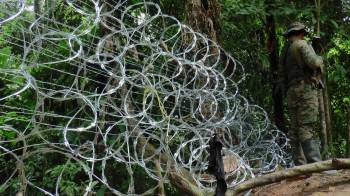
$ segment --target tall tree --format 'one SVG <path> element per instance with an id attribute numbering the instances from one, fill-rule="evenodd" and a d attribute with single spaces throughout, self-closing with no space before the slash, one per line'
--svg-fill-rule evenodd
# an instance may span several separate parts
<path id="1" fill-rule="evenodd" d="M 219 0 L 187 0 L 185 6 L 185 14 L 186 12 L 185 20 L 187 24 L 191 26 L 194 30 L 205 34 L 211 39 L 214 41 L 218 41 L 219 34 L 220 30 L 220 15 L 221 5 Z"/>
<path id="2" fill-rule="evenodd" d="M 279 62 L 279 57 L 278 53 L 279 49 L 277 37 L 276 32 L 276 28 L 275 19 L 273 13 L 275 3 L 274 0 L 267 0 L 266 3 L 266 14 L 267 12 L 266 21 L 267 46 L 269 57 L 270 69 L 272 84 L 273 94 L 272 94 L 274 114 L 274 120 L 277 127 L 281 130 L 286 133 L 287 132 L 285 122 L 283 104 L 283 94 L 282 89 L 276 87 L 279 80 L 278 76 Z"/>
<path id="3" fill-rule="evenodd" d="M 214 42 L 218 42 L 219 33 L 220 26 L 219 21 L 220 15 L 221 5 L 219 0 L 190 0 L 186 2 L 185 9 L 186 14 L 185 19 L 186 23 L 191 26 L 194 31 L 200 32 L 207 35 L 209 39 L 213 40 Z M 224 166 L 222 157 L 221 152 L 222 145 L 216 145 L 219 143 L 221 136 L 220 131 L 222 130 L 218 129 L 214 131 L 218 134 L 214 136 L 210 142 L 210 154 L 208 170 L 211 170 L 212 174 L 214 174 L 217 180 L 216 191 L 215 195 L 219 196 L 224 195 L 227 189 L 225 178 Z M 204 102 L 202 106 L 203 113 L 205 118 L 207 118 L 211 112 L 211 104 L 208 102 Z M 215 55 L 218 54 L 218 49 L 212 46 L 210 53 Z M 205 78 L 201 78 L 199 82 L 203 84 L 207 83 Z M 218 148 L 216 147 L 221 146 Z"/>
<path id="4" fill-rule="evenodd" d="M 328 151 L 328 146 L 330 145 L 331 139 L 331 124 L 329 106 L 329 98 L 328 93 L 327 82 L 326 65 L 324 69 L 325 74 L 322 77 L 323 81 L 325 84 L 325 88 L 320 91 L 319 98 L 320 118 L 321 123 L 322 139 L 322 143 L 323 151 Z M 315 27 L 317 36 L 320 36 L 321 32 L 321 4 L 321 0 L 316 0 L 314 1 L 315 7 L 315 13 L 316 23 Z M 322 52 L 320 49 L 318 52 Z"/>

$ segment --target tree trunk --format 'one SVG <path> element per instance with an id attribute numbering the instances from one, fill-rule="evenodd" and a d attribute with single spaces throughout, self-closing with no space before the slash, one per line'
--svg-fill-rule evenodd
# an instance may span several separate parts
<path id="1" fill-rule="evenodd" d="M 221 5 L 219 0 L 188 0 L 187 2 L 186 0 L 185 11 L 186 14 L 185 19 L 186 23 L 195 31 L 200 32 L 207 35 L 209 39 L 210 39 L 216 42 L 218 41 L 218 34 L 220 27 L 219 19 L 220 17 Z"/>
<path id="2" fill-rule="evenodd" d="M 185 17 L 185 21 L 194 31 L 199 32 L 206 35 L 209 39 L 217 43 L 219 39 L 219 35 L 218 34 L 220 27 L 219 21 L 220 17 L 221 5 L 219 0 L 187 0 L 185 6 L 185 11 L 186 15 Z M 220 195 L 226 191 L 226 183 L 224 179 L 223 182 L 221 178 L 223 172 L 221 173 L 214 170 L 217 181 L 217 185 L 216 194 Z M 203 117 L 206 118 L 210 117 L 212 112 L 210 100 L 202 103 L 201 107 L 203 112 Z M 210 53 L 213 55 L 218 55 L 220 49 L 216 47 L 210 47 Z M 220 137 L 222 137 L 222 133 L 221 129 L 214 129 L 215 133 Z M 207 78 L 203 77 L 199 79 L 200 84 L 205 84 Z M 187 189 L 192 191 L 191 195 L 192 194 L 198 195 L 203 193 L 198 193 L 192 190 L 196 189 L 188 187 Z M 186 187 L 187 183 L 183 184 L 178 184 L 177 187 Z M 222 157 L 215 157 L 218 161 L 222 163 Z M 219 168 L 223 170 L 223 168 L 218 165 Z M 200 44 L 199 47 L 203 47 Z M 214 167 L 216 167 L 215 164 L 214 162 Z M 210 154 L 214 156 L 216 155 Z M 221 154 L 221 152 L 218 153 Z"/>
<path id="3" fill-rule="evenodd" d="M 34 0 L 34 12 L 36 16 L 36 18 L 38 18 L 43 14 L 44 6 L 44 0 Z"/>
<path id="4" fill-rule="evenodd" d="M 322 152 L 327 152 L 326 157 L 324 158 L 329 158 L 328 148 L 331 143 L 331 122 L 330 117 L 329 100 L 327 84 L 327 74 L 323 74 L 325 75 L 322 75 L 322 79 L 325 85 L 324 84 L 325 87 L 321 92 L 319 96 L 319 106 L 320 114 L 321 132 L 321 136 Z M 314 0 L 316 11 L 315 9 L 316 25 L 316 32 L 317 36 L 320 36 L 320 25 L 321 5 L 321 0 Z M 323 72 L 327 73 L 326 67 L 325 67 Z"/>
<path id="5" fill-rule="evenodd" d="M 218 40 L 218 35 L 216 30 L 219 29 L 219 21 L 220 15 L 221 5 L 219 0 L 187 0 L 185 6 L 185 11 L 186 15 L 185 17 L 185 21 L 195 32 L 199 32 L 205 34 L 210 39 L 215 42 L 219 41 Z M 211 115 L 210 103 L 204 102 L 202 105 L 203 117 L 207 118 Z M 210 54 L 218 54 L 218 48 L 214 47 L 210 47 Z M 200 83 L 205 84 L 206 78 L 202 77 L 199 81 Z M 184 39 L 187 40 L 187 38 Z M 188 38 L 191 39 L 193 38 Z M 201 47 L 203 46 L 198 46 Z"/>
<path id="6" fill-rule="evenodd" d="M 268 14 L 266 18 L 266 32 L 268 37 L 267 42 L 267 48 L 269 53 L 270 71 L 272 78 L 271 84 L 272 84 L 272 93 L 274 112 L 274 120 L 276 125 L 279 129 L 285 133 L 287 132 L 285 122 L 283 104 L 283 96 L 282 89 L 277 90 L 277 85 L 279 80 L 278 75 L 279 66 L 278 43 L 276 33 L 274 15 L 270 14 L 273 10 L 274 0 L 267 0 L 266 2 L 267 6 L 266 10 Z"/>
<path id="7" fill-rule="evenodd" d="M 319 113 L 321 133 L 320 135 L 322 152 L 324 152 L 328 149 L 328 145 L 327 129 L 325 111 L 324 95 L 323 90 L 320 90 L 318 94 L 319 109 Z"/>
<path id="8" fill-rule="evenodd" d="M 49 14 L 49 18 L 53 18 L 54 17 L 54 13 L 56 8 L 56 2 L 57 4 L 56 0 L 51 0 L 49 1 L 50 9 Z"/>
<path id="9" fill-rule="evenodd" d="M 328 88 L 327 84 L 328 84 L 327 70 L 325 67 L 325 71 L 324 78 L 325 87 L 323 90 L 324 107 L 325 113 L 326 131 L 327 137 L 327 147 L 329 147 L 331 145 L 332 137 L 331 117 L 330 114 L 330 103 L 329 99 Z"/>
<path id="10" fill-rule="evenodd" d="M 34 0 L 34 8 L 35 18 L 38 20 L 36 24 L 35 24 L 38 31 L 40 31 L 37 33 L 42 33 L 44 31 L 44 27 L 39 18 L 42 17 L 42 16 L 44 12 L 44 0 Z M 36 44 L 38 50 L 41 50 L 42 45 L 42 41 L 40 39 Z"/>

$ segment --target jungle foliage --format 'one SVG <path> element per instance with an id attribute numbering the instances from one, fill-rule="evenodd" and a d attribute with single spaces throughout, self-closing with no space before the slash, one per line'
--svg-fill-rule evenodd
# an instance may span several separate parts
<path id="1" fill-rule="evenodd" d="M 240 87 L 240 91 L 254 103 L 263 107 L 272 117 L 273 113 L 272 87 L 274 83 L 273 75 L 277 70 L 271 70 L 266 25 L 266 19 L 268 15 L 274 15 L 277 37 L 278 52 L 282 47 L 284 40 L 282 35 L 288 24 L 294 21 L 303 21 L 314 34 L 317 20 L 315 16 L 315 6 L 313 0 L 300 1 L 294 0 L 276 0 L 272 1 L 264 0 L 221 0 L 221 7 L 220 28 L 216 29 L 220 45 L 245 66 L 245 70 L 248 76 L 244 83 Z M 321 15 L 320 19 L 322 44 L 323 48 L 322 55 L 326 61 L 327 71 L 327 82 L 330 100 L 332 142 L 331 151 L 333 157 L 347 157 L 349 131 L 347 127 L 350 108 L 350 0 L 321 0 Z M 64 195 L 79 195 L 84 187 L 79 187 L 76 183 L 84 182 L 87 178 L 82 171 L 82 167 L 61 157 L 48 154 L 45 158 L 36 156 L 27 167 L 32 178 L 40 178 L 43 186 L 51 187 L 54 183 L 52 180 L 58 177 L 63 166 L 69 175 L 62 176 L 62 191 Z M 20 63 L 20 57 L 23 52 L 16 44 L 21 44 L 19 40 L 11 40 L 11 45 L 4 41 L 4 34 L 10 34 L 14 37 L 21 37 L 19 27 L 29 25 L 22 23 L 10 23 L 0 27 L 0 68 L 18 67 Z M 167 14 L 175 16 L 184 21 L 186 16 L 185 9 L 186 0 L 156 0 Z M 73 25 L 84 20 L 82 17 L 72 14 L 70 9 L 65 9 L 65 4 L 60 0 L 56 2 L 54 14 L 56 19 L 68 21 Z M 23 85 L 24 79 L 0 73 L 1 77 L 7 79 L 6 83 L 0 80 L 0 94 L 13 91 Z M 31 116 L 3 111 L 0 114 L 0 126 L 10 120 L 14 121 L 17 127 L 26 126 L 22 123 Z M 29 109 L 35 108 L 35 94 L 29 91 L 15 98 L 9 99 L 4 104 L 11 101 L 14 106 L 19 99 Z M 11 182 L 10 187 L 5 192 L 0 188 L 0 195 L 15 195 L 19 187 L 20 180 L 19 177 Z M 53 75 L 48 71 L 37 69 L 32 72 L 39 77 L 50 77 L 59 80 L 63 83 L 68 82 L 65 78 Z M 140 181 L 139 190 L 148 185 L 140 182 L 155 183 L 146 178 L 142 170 L 134 169 Z M 13 164 L 7 161 L 7 157 L 0 157 L 0 176 L 9 174 L 4 165 Z M 118 170 L 119 176 L 106 176 L 110 178 L 121 178 L 126 175 L 124 170 L 116 164 L 114 168 L 106 168 L 112 170 Z M 12 134 L 0 129 L 0 138 L 15 138 Z M 105 195 L 109 193 L 105 187 L 96 187 L 97 195 Z M 65 54 L 68 43 L 60 43 L 60 53 Z M 175 195 L 178 191 L 169 186 L 166 191 L 170 195 Z M 47 135 L 55 142 L 56 134 Z M 103 34 L 102 29 L 96 29 L 96 34 Z M 120 184 L 123 188 L 127 191 L 127 185 Z M 65 105 L 66 108 L 75 107 L 72 105 Z M 33 14 L 28 13 L 28 17 L 34 17 Z M 139 0 L 132 0 L 131 3 L 139 2 Z M 15 142 L 5 145 L 17 145 Z M 65 113 L 64 106 L 61 113 Z M 287 117 L 287 111 L 283 111 Z M 0 184 L 4 182 L 1 178 Z"/>

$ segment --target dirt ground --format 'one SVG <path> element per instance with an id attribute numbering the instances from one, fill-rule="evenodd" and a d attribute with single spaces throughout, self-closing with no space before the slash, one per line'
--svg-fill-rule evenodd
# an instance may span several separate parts
<path id="1" fill-rule="evenodd" d="M 350 196 L 350 170 L 341 170 L 334 174 L 327 174 L 321 173 L 317 174 L 313 174 L 310 176 L 301 176 L 297 178 L 290 179 L 277 183 L 272 184 L 258 188 L 253 190 L 250 195 L 259 196 L 292 196 L 296 195 L 309 196 Z"/>

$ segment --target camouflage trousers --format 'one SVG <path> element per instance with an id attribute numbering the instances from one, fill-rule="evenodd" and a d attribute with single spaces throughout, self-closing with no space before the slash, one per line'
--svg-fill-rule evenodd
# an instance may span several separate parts
<path id="1" fill-rule="evenodd" d="M 287 97 L 289 116 L 291 124 L 288 135 L 291 141 L 293 156 L 296 159 L 305 160 L 301 147 L 301 143 L 309 139 L 318 139 L 320 132 L 319 121 L 319 117 L 318 90 L 311 84 L 302 81 L 289 87 L 287 93 Z"/>

